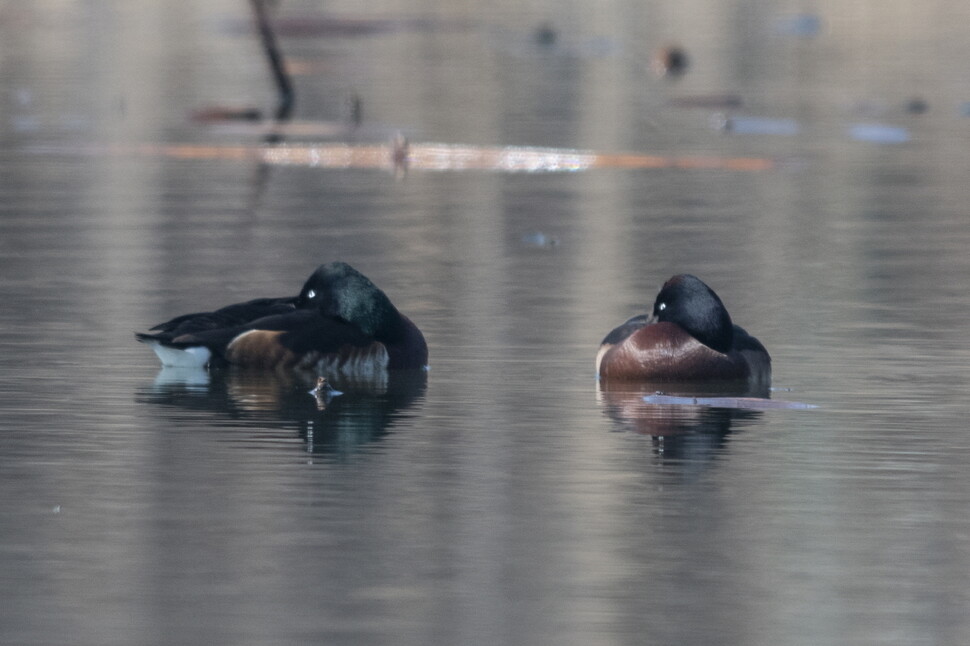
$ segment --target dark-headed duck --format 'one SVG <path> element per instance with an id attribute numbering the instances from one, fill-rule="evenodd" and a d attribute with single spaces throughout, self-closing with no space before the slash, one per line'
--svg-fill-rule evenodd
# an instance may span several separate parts
<path id="1" fill-rule="evenodd" d="M 634 317 L 608 334 L 602 343 L 596 359 L 597 375 L 603 379 L 667 382 L 729 381 L 754 381 L 765 384 L 770 382 L 770 357 L 763 345 L 739 326 L 735 325 L 719 297 L 704 282 L 692 275 L 684 274 L 672 277 L 664 284 L 655 301 L 652 316 L 642 315 Z"/>
<path id="2" fill-rule="evenodd" d="M 388 370 L 424 368 L 427 364 L 428 352 L 424 337 L 414 323 L 395 308 L 386 295 L 367 278 L 346 263 L 334 262 L 319 267 L 306 281 L 297 297 L 256 299 L 210 312 L 185 315 L 155 326 L 150 333 L 135 334 L 140 341 L 150 344 L 165 366 L 201 367 L 214 361 L 260 369 L 292 368 L 313 371 L 325 375 L 365 378 Z"/>

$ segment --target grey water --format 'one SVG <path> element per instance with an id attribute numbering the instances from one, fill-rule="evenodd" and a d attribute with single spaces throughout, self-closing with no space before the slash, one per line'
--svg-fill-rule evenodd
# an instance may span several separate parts
<path id="1" fill-rule="evenodd" d="M 635 2 L 573 3 L 279 2 L 273 10 L 298 94 L 294 119 L 349 144 L 384 144 L 400 132 L 411 141 L 474 146 L 531 146 L 671 157 L 768 160 L 769 168 L 605 167 L 562 173 L 276 166 L 228 156 L 173 154 L 170 146 L 259 148 L 263 133 L 192 119 L 210 105 L 273 107 L 274 93 L 245 2 L 0 2 L 0 576 L 0 644 L 964 644 L 970 633 L 970 421 L 967 321 L 970 317 L 970 72 L 965 3 Z M 318 263 L 344 259 L 372 278 L 423 331 L 430 347 L 430 371 L 355 390 L 320 406 L 296 376 L 166 371 L 132 333 L 173 316 L 258 297 L 294 294 Z M 661 407 L 598 386 L 592 366 L 598 343 L 612 327 L 649 307 L 662 281 L 681 271 L 699 275 L 720 294 L 732 316 L 772 352 L 774 397 L 818 406 L 803 410 Z M 657 47 L 677 42 L 690 62 L 681 78 L 657 78 L 649 63 Z M 290 144 L 323 141 L 289 133 Z"/>

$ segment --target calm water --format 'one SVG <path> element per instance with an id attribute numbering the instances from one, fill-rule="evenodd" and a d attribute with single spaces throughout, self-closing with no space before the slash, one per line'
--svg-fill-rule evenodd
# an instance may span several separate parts
<path id="1" fill-rule="evenodd" d="M 296 74 L 298 122 L 341 143 L 384 143 L 400 130 L 413 142 L 581 148 L 597 152 L 773 160 L 772 170 L 604 168 L 571 173 L 445 172 L 267 166 L 218 155 L 191 160 L 139 145 L 260 146 L 254 127 L 198 124 L 190 114 L 211 105 L 272 107 L 272 88 L 243 3 L 0 2 L 0 294 L 0 644 L 963 644 L 970 634 L 970 451 L 966 322 L 970 316 L 970 153 L 968 8 L 960 1 L 871 3 L 848 11 L 834 2 L 610 2 L 584 7 L 420 3 L 282 2 L 277 15 L 291 26 L 281 41 Z M 431 350 L 431 371 L 345 394 L 320 411 L 300 381 L 242 374 L 169 374 L 131 333 L 178 314 L 256 297 L 293 294 L 316 264 L 345 259 L 371 277 L 423 329 Z M 815 410 L 660 409 L 643 405 L 637 393 L 599 392 L 592 369 L 597 344 L 611 327 L 649 306 L 663 279 L 688 270 L 716 288 L 737 321 L 762 340 L 774 356 L 774 397 L 816 404 Z M 681 80 L 660 80 L 650 73 L 650 53 L 672 40 L 685 46 L 692 63 Z M 546 21 L 555 28 L 555 43 L 537 44 L 533 31 Z M 364 111 L 360 129 L 346 130 L 354 96 Z M 287 138 L 292 143 L 321 143 L 313 134 Z"/>

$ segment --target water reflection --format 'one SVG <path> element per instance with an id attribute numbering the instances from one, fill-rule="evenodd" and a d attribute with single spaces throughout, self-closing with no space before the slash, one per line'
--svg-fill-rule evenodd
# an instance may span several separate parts
<path id="1" fill-rule="evenodd" d="M 738 420 L 752 420 L 760 416 L 761 412 L 735 407 L 717 407 L 704 405 L 658 404 L 649 402 L 644 398 L 659 392 L 669 395 L 689 397 L 765 397 L 769 394 L 765 386 L 728 385 L 723 387 L 703 385 L 599 381 L 597 399 L 605 415 L 616 422 L 619 429 L 651 437 L 656 454 L 665 459 L 700 461 L 710 460 L 723 449 L 726 439 Z"/>
<path id="2" fill-rule="evenodd" d="M 316 377 L 306 374 L 241 370 L 235 368 L 211 371 L 165 368 L 160 371 L 153 384 L 136 392 L 136 402 L 190 411 L 211 413 L 213 424 L 235 423 L 260 428 L 296 429 L 310 453 L 346 455 L 385 437 L 404 413 L 423 398 L 427 385 L 427 371 L 395 371 L 375 380 L 331 380 L 333 387 L 342 394 L 330 397 L 315 396 L 309 392 L 316 384 Z"/>

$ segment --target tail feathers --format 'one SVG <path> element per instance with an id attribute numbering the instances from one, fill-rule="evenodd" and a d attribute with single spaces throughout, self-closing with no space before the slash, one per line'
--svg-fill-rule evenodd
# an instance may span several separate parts
<path id="1" fill-rule="evenodd" d="M 165 345 L 158 339 L 151 335 L 139 333 L 135 335 L 139 341 L 148 344 L 159 358 L 163 366 L 183 368 L 201 368 L 207 365 L 211 356 L 211 351 L 204 346 L 191 346 L 182 348 Z"/>

